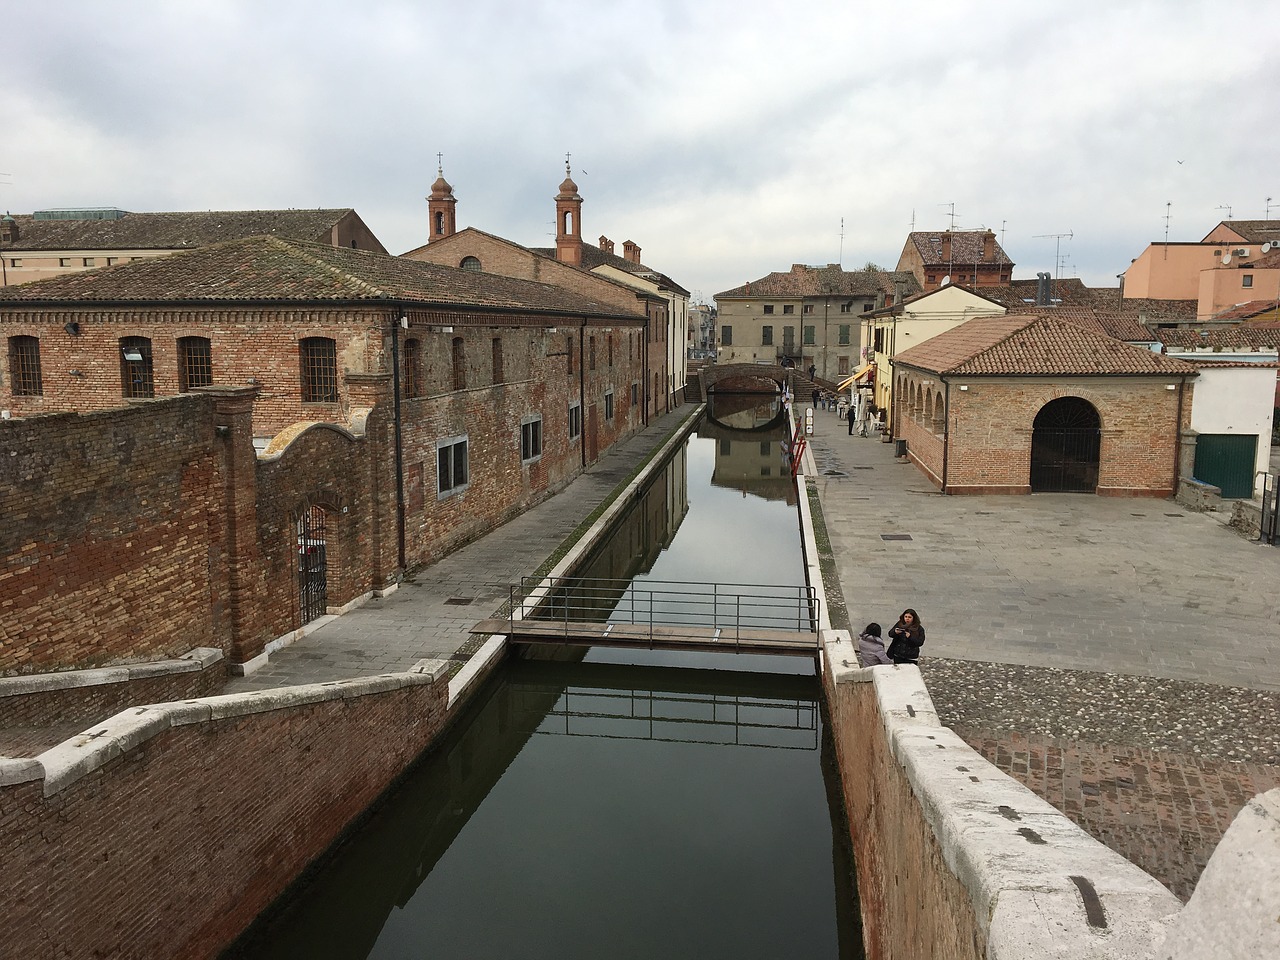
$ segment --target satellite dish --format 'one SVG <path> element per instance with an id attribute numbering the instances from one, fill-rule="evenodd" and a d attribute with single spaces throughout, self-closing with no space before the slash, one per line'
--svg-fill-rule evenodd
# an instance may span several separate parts
<path id="1" fill-rule="evenodd" d="M 1222 261 L 1221 261 L 1223 265 L 1230 265 L 1232 261 L 1232 255 L 1229 253 L 1222 257 Z"/>
<path id="2" fill-rule="evenodd" d="M 1268 253 L 1272 248 L 1273 245 L 1269 242 L 1261 244 L 1261 252 L 1264 254 Z"/>
<path id="3" fill-rule="evenodd" d="M 940 286 L 945 286 L 951 282 L 951 278 L 948 274 L 941 279 Z"/>

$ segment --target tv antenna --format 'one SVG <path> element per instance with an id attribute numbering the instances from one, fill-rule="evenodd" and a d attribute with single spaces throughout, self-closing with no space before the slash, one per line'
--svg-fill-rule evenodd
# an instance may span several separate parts
<path id="1" fill-rule="evenodd" d="M 1003 249 L 1005 242 L 1005 237 L 1007 222 L 1007 220 L 1002 220 L 1002 224 L 1000 238 L 1000 244 Z"/>
<path id="2" fill-rule="evenodd" d="M 844 218 L 840 217 L 840 241 L 838 263 L 842 270 L 843 264 L 843 251 L 844 229 Z"/>
<path id="3" fill-rule="evenodd" d="M 955 205 L 954 201 L 949 203 L 942 203 L 937 205 L 941 206 L 945 206 L 949 208 L 949 213 L 950 223 L 949 230 L 954 231 L 955 229 L 955 220 L 956 216 L 955 211 Z"/>
<path id="4" fill-rule="evenodd" d="M 1228 220 L 1232 219 L 1232 209 L 1231 205 L 1227 204 L 1223 204 L 1216 207 L 1215 209 L 1220 210 L 1227 210 L 1227 215 L 1226 219 Z"/>
<path id="5" fill-rule="evenodd" d="M 1171 218 L 1171 202 L 1166 202 L 1166 213 L 1164 217 L 1165 225 L 1165 231 L 1163 253 L 1163 259 L 1167 260 L 1168 254 L 1169 233 Z"/>
<path id="6" fill-rule="evenodd" d="M 1270 210 L 1273 205 L 1271 202 L 1273 198 L 1269 196 L 1266 198 L 1265 219 L 1270 219 Z M 1 173 L 0 176 L 4 176 Z"/>
<path id="7" fill-rule="evenodd" d="M 1060 275 L 1062 263 L 1062 257 L 1060 249 L 1062 239 L 1067 239 L 1069 240 L 1073 238 L 1073 231 L 1069 230 L 1067 234 L 1035 235 L 1035 238 L 1055 239 L 1055 280 L 1060 279 Z"/>

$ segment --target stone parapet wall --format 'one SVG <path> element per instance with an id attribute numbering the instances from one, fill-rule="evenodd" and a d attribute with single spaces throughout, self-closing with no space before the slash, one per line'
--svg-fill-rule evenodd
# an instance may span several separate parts
<path id="1" fill-rule="evenodd" d="M 214 957 L 347 829 L 436 737 L 446 721 L 447 663 L 423 660 L 414 672 L 132 708 L 31 760 L 0 760 L 0 915 L 5 916 L 4 953 L 25 957 Z"/>
<path id="2" fill-rule="evenodd" d="M 858 872 L 869 960 L 893 960 L 923 957 L 1004 960 L 1036 958 L 1151 958 L 1180 904 L 1163 886 L 1132 864 L 1083 832 L 1061 813 L 987 762 L 950 729 L 940 725 L 917 668 L 908 666 L 860 668 L 847 634 L 829 631 L 825 647 L 827 668 L 824 677 Z"/>

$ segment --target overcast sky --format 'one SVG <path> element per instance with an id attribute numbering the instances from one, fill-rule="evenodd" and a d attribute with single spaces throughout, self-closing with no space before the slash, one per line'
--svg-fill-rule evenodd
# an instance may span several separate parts
<path id="1" fill-rule="evenodd" d="M 392 254 L 424 243 L 437 152 L 458 198 L 458 221 L 531 246 L 553 245 L 555 196 L 568 150 L 584 204 L 583 237 L 636 241 L 647 264 L 670 275 L 702 299 L 797 262 L 895 265 L 909 230 L 955 227 L 994 229 L 1024 278 L 1055 267 L 1055 234 L 1074 234 L 1061 240 L 1061 274 L 1108 286 L 1148 242 L 1163 239 L 1168 203 L 1170 240 L 1198 240 L 1230 211 L 1238 219 L 1280 218 L 1280 4 L 1279 0 L 928 2 L 602 2 L 345 0 L 143 0 L 0 2 L 0 207 L 19 214 L 50 207 L 113 206 L 135 211 L 353 206 Z"/>

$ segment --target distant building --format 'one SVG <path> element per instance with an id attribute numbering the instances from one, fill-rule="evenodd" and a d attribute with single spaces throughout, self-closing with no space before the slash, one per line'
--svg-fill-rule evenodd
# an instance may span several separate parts
<path id="1" fill-rule="evenodd" d="M 813 365 L 819 380 L 836 381 L 847 378 L 860 364 L 864 315 L 920 292 L 920 285 L 911 273 L 870 270 L 846 271 L 838 265 L 814 266 L 794 264 L 788 272 L 774 272 L 762 278 L 715 295 L 718 314 L 718 360 L 722 363 L 779 363 L 788 360 L 806 372 Z"/>
<path id="2" fill-rule="evenodd" d="M 1012 279 L 1013 263 L 997 241 L 994 232 L 989 230 L 969 231 L 914 231 L 909 234 L 896 268 L 914 275 L 923 291 L 928 292 L 949 282 L 975 287 L 993 286 L 1007 283 Z"/>
<path id="3" fill-rule="evenodd" d="M 0 217 L 0 286 L 7 286 L 94 268 L 145 259 L 226 241 L 260 235 L 323 243 L 337 247 L 387 253 L 383 246 L 353 209 L 278 210 L 135 213 L 112 208 L 42 210 L 32 214 Z"/>
<path id="4" fill-rule="evenodd" d="M 440 170 L 429 197 L 429 242 L 402 255 L 406 258 L 559 285 L 602 302 L 642 309 L 651 320 L 649 343 L 652 355 L 643 390 L 649 412 L 666 411 L 683 396 L 689 329 L 689 292 L 668 276 L 642 263 L 640 246 L 629 240 L 624 243 L 622 257 L 614 253 L 614 242 L 601 235 L 598 246 L 583 243 L 581 213 L 583 200 L 566 166 L 566 175 L 555 198 L 557 231 L 555 248 L 528 247 L 473 228 L 457 230 L 456 203 L 452 188 Z"/>

